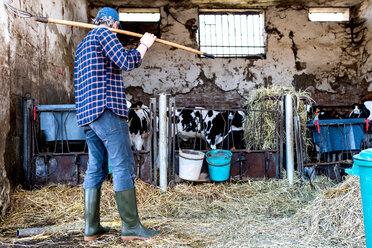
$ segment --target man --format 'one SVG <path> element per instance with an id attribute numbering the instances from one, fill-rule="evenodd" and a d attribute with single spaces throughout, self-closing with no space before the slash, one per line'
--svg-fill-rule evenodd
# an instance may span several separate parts
<path id="1" fill-rule="evenodd" d="M 109 227 L 101 227 L 100 222 L 100 192 L 101 186 L 108 173 L 108 167 L 107 162 L 109 157 L 113 175 L 113 183 L 116 201 L 122 222 L 122 231 L 121 236 L 122 240 L 147 239 L 157 236 L 160 232 L 145 228 L 139 221 L 133 177 L 134 160 L 130 144 L 127 119 L 128 110 L 121 71 L 129 71 L 140 66 L 145 54 L 156 38 L 153 34 L 145 33 L 137 49 L 125 50 L 114 33 L 110 31 L 108 27 L 119 28 L 119 15 L 114 9 L 106 7 L 98 12 L 97 16 L 93 21 L 98 27 L 90 31 L 77 48 L 75 58 L 75 96 L 78 125 L 85 127 L 85 131 L 89 154 L 88 166 L 83 186 L 84 190 L 85 224 L 84 240 L 89 241 L 93 240 L 109 231 Z"/>

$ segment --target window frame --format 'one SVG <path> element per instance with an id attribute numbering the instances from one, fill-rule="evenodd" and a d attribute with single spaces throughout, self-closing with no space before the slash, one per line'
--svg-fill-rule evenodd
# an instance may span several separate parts
<path id="1" fill-rule="evenodd" d="M 160 23 L 161 21 L 161 15 L 160 8 L 119 8 L 118 14 L 119 12 L 119 16 L 120 18 L 120 14 L 126 13 L 135 14 L 139 13 L 143 14 L 150 13 L 155 13 L 159 14 L 159 20 L 157 21 L 130 21 L 120 20 L 120 22 L 149 22 Z"/>
<path id="2" fill-rule="evenodd" d="M 308 10 L 308 20 L 311 22 L 349 22 L 350 20 L 350 8 L 348 7 L 309 7 Z M 348 19 L 344 20 L 311 20 L 310 15 L 313 13 L 329 13 L 327 14 L 334 13 L 342 13 L 348 17 Z"/>
<path id="3" fill-rule="evenodd" d="M 263 53 L 251 54 L 242 55 L 235 52 L 235 54 L 225 54 L 227 55 L 219 54 L 218 55 L 211 53 L 217 58 L 225 58 L 229 59 L 234 58 L 257 59 L 266 59 L 267 49 L 267 35 L 265 26 L 266 24 L 266 12 L 262 9 L 204 9 L 202 8 L 198 10 L 198 23 L 197 40 L 198 48 L 202 50 L 204 48 L 200 45 L 201 41 L 201 37 L 200 30 L 201 25 L 200 18 L 201 15 L 213 15 L 217 16 L 218 15 L 233 14 L 242 15 L 246 14 L 247 16 L 252 15 L 261 15 L 263 20 L 260 23 L 258 28 L 260 28 L 262 32 L 259 34 L 262 38 L 261 45 L 257 46 L 262 49 L 263 49 Z M 232 47 L 230 43 L 229 46 L 223 47 L 226 48 Z M 247 48 L 253 45 L 248 44 Z M 201 51 L 204 52 L 210 53 L 210 51 Z"/>
<path id="4" fill-rule="evenodd" d="M 123 29 L 129 31 L 137 33 L 141 33 L 150 32 L 156 35 L 160 40 L 161 36 L 161 31 L 160 26 L 162 17 L 161 16 L 161 12 L 160 8 L 144 8 L 138 7 L 140 8 L 119 8 L 118 12 L 120 17 L 120 13 L 159 13 L 159 21 L 134 21 L 120 20 L 120 23 Z M 131 48 L 135 48 L 138 42 L 138 38 L 121 34 L 118 34 L 118 37 L 123 46 Z"/>

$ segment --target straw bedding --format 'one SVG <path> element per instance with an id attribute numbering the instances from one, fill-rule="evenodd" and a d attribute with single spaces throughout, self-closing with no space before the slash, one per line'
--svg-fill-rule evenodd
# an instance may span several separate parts
<path id="1" fill-rule="evenodd" d="M 311 184 L 297 180 L 291 188 L 285 180 L 250 181 L 242 183 L 213 183 L 203 184 L 181 183 L 172 188 L 165 194 L 161 194 L 159 190 L 141 181 L 136 182 L 137 197 L 142 223 L 148 227 L 160 230 L 162 236 L 146 241 L 134 241 L 123 243 L 120 239 L 120 221 L 116 207 L 112 185 L 109 181 L 105 182 L 102 189 L 101 210 L 101 222 L 112 227 L 110 233 L 88 244 L 82 241 L 83 225 L 83 191 L 81 186 L 75 187 L 62 186 L 46 187 L 39 190 L 29 191 L 18 189 L 12 194 L 12 211 L 1 221 L 0 246 L 59 247 L 124 247 L 361 247 L 365 246 L 363 221 L 360 196 L 359 179 L 350 175 L 344 183 L 337 185 L 325 178 L 319 177 Z M 31 237 L 15 238 L 16 230 L 22 228 L 53 226 L 65 227 L 72 224 L 81 225 L 79 229 L 46 233 Z"/>

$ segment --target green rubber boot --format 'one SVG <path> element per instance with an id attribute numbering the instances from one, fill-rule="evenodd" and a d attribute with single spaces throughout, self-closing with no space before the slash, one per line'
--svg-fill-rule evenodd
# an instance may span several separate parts
<path id="1" fill-rule="evenodd" d="M 152 238 L 158 235 L 159 233 L 158 231 L 145 228 L 140 222 L 138 214 L 136 196 L 135 190 L 136 189 L 132 188 L 127 190 L 121 191 L 116 191 L 115 194 L 117 205 L 122 222 L 122 228 L 121 239 L 125 241 L 137 239 L 144 240 Z"/>
<path id="2" fill-rule="evenodd" d="M 84 216 L 85 220 L 85 224 L 84 241 L 90 241 L 95 239 L 109 232 L 110 228 L 108 227 L 102 227 L 100 224 L 100 193 L 101 189 L 84 189 L 84 202 L 85 214 Z"/>

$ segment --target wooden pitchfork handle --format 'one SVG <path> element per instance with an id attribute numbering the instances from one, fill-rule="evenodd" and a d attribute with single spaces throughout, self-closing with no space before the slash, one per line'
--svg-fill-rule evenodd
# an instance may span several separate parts
<path id="1" fill-rule="evenodd" d="M 31 18 L 35 21 L 45 23 L 52 23 L 66 25 L 70 26 L 81 27 L 91 29 L 97 28 L 97 25 L 78 22 L 61 20 L 44 17 L 36 16 L 32 16 Z M 156 38 L 155 41 L 156 42 L 160 43 L 187 51 L 210 58 L 214 59 L 215 57 L 214 55 L 210 54 L 188 47 L 171 42 L 164 40 Z M 120 29 L 108 28 L 110 31 L 130 36 L 138 37 L 140 38 L 144 35 L 137 33 Z"/>

